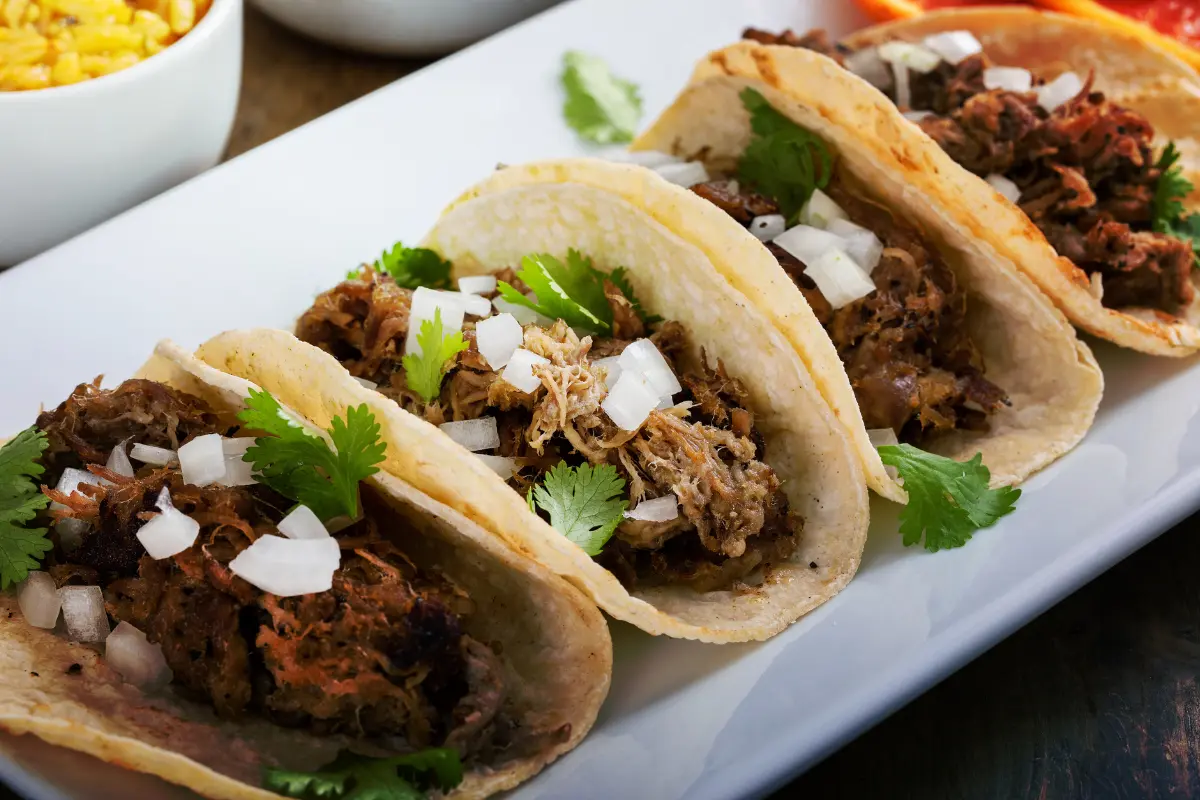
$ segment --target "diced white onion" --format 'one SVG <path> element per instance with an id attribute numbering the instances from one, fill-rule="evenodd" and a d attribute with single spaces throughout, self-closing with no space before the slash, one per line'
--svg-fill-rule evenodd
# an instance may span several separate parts
<path id="1" fill-rule="evenodd" d="M 665 358 L 650 339 L 639 339 L 629 344 L 619 355 L 618 362 L 622 370 L 622 374 L 633 373 L 641 375 L 658 398 L 668 398 L 682 389 L 681 385 Z"/>
<path id="2" fill-rule="evenodd" d="M 908 68 L 901 64 L 897 63 L 892 63 L 892 69 L 894 78 L 895 90 L 894 92 L 896 105 L 901 109 L 906 109 L 910 108 L 912 103 L 910 74 Z"/>
<path id="3" fill-rule="evenodd" d="M 844 249 L 869 275 L 881 260 L 883 249 L 883 244 L 873 231 L 846 220 L 839 219 L 830 223 L 828 232 L 842 237 L 845 242 Z"/>
<path id="4" fill-rule="evenodd" d="M 291 511 L 279 522 L 277 527 L 280 532 L 290 539 L 319 539 L 329 537 L 329 533 L 325 526 L 312 510 L 307 506 L 301 504 Z"/>
<path id="5" fill-rule="evenodd" d="M 222 450 L 225 462 L 225 473 L 218 483 L 225 486 L 241 486 L 253 484 L 257 482 L 252 474 L 253 464 L 242 459 L 244 454 L 254 445 L 255 441 L 254 437 L 245 436 L 233 438 L 222 438 Z"/>
<path id="6" fill-rule="evenodd" d="M 924 110 L 917 111 L 907 111 L 903 112 L 903 116 L 911 122 L 918 123 L 928 117 L 933 116 L 933 112 Z"/>
<path id="7" fill-rule="evenodd" d="M 180 447 L 178 454 L 183 480 L 186 484 L 202 487 L 218 482 L 225 476 L 225 457 L 222 447 L 222 436 L 214 433 L 199 436 Z"/>
<path id="8" fill-rule="evenodd" d="M 513 354 L 523 344 L 523 332 L 521 324 L 512 313 L 501 313 L 479 321 L 476 325 L 475 334 L 477 348 L 491 369 L 495 371 L 504 368 L 509 362 Z"/>
<path id="9" fill-rule="evenodd" d="M 56 491 L 68 496 L 77 492 L 79 486 L 83 484 L 102 486 L 108 483 L 90 472 L 74 468 L 65 468 L 55 487 Z M 66 510 L 67 506 L 56 501 L 50 502 L 50 508 L 54 510 Z"/>
<path id="10" fill-rule="evenodd" d="M 894 430 L 890 428 L 885 428 L 881 429 L 868 429 L 867 434 L 872 446 L 876 447 L 892 445 L 898 445 L 899 441 Z"/>
<path id="11" fill-rule="evenodd" d="M 440 429 L 456 442 L 468 450 L 474 452 L 496 448 L 500 443 L 496 418 L 491 416 L 486 416 L 475 419 L 460 421 L 454 421 L 441 424 Z"/>
<path id="12" fill-rule="evenodd" d="M 372 390 L 376 390 L 378 386 L 377 383 L 368 379 L 356 376 L 352 376 L 355 381 L 365 388 Z"/>
<path id="13" fill-rule="evenodd" d="M 25 580 L 18 585 L 17 594 L 18 604 L 25 619 L 31 626 L 46 629 L 53 629 L 57 622 L 61 607 L 61 600 L 54 580 L 46 571 L 29 571 Z"/>
<path id="14" fill-rule="evenodd" d="M 659 404 L 660 397 L 640 374 L 623 371 L 602 402 L 601 407 L 618 427 L 626 431 L 636 431 Z"/>
<path id="15" fill-rule="evenodd" d="M 621 371 L 620 360 L 620 356 L 611 356 L 599 359 L 592 362 L 593 366 L 605 368 L 606 375 L 604 382 L 606 389 L 614 386 L 620 375 Z"/>
<path id="16" fill-rule="evenodd" d="M 666 522 L 678 518 L 678 499 L 674 493 L 661 497 L 643 500 L 623 515 L 629 519 L 653 522 Z"/>
<path id="17" fill-rule="evenodd" d="M 265 534 L 230 561 L 228 566 L 233 573 L 263 591 L 282 597 L 310 594 L 328 591 L 332 586 L 332 577 L 340 564 L 340 550 L 337 540 L 329 536 L 318 539 L 291 539 Z"/>
<path id="18" fill-rule="evenodd" d="M 110 629 L 101 588 L 94 586 L 64 586 L 58 590 L 61 603 L 62 613 L 70 641 L 90 643 L 104 641 L 109 633 Z"/>
<path id="19" fill-rule="evenodd" d="M 1093 272 L 1090 277 L 1090 292 L 1097 301 L 1101 301 L 1103 298 L 1103 291 L 1102 276 L 1100 272 Z"/>
<path id="20" fill-rule="evenodd" d="M 882 89 L 887 88 L 892 81 L 892 75 L 887 65 L 881 58 L 877 49 L 872 47 L 860 50 L 844 58 L 845 67 L 876 87 Z"/>
<path id="21" fill-rule="evenodd" d="M 516 464 L 514 458 L 476 453 L 476 457 L 480 459 L 484 464 L 494 471 L 504 480 L 508 480 L 516 471 Z"/>
<path id="22" fill-rule="evenodd" d="M 837 235 L 818 228 L 803 224 L 794 226 L 775 239 L 774 243 L 782 248 L 805 264 L 811 263 L 824 253 L 834 249 L 844 247 L 845 241 Z"/>
<path id="23" fill-rule="evenodd" d="M 501 374 L 501 379 L 511 384 L 522 391 L 528 393 L 534 392 L 541 383 L 540 379 L 533 372 L 533 366 L 549 364 L 549 360 L 523 348 L 518 348 L 513 353 L 508 363 Z"/>
<path id="24" fill-rule="evenodd" d="M 847 219 L 847 214 L 828 195 L 817 188 L 802 208 L 799 215 L 799 222 L 806 225 L 824 229 L 835 219 Z"/>
<path id="25" fill-rule="evenodd" d="M 405 354 L 418 354 L 422 352 L 417 340 L 423 323 L 434 319 L 439 310 L 443 336 L 461 331 L 466 310 L 463 304 L 449 293 L 420 287 L 414 291 L 411 299 L 409 324 L 405 344 Z"/>
<path id="26" fill-rule="evenodd" d="M 770 241 L 781 234 L 786 230 L 786 220 L 782 214 L 771 214 L 756 217 L 750 221 L 749 231 L 762 242 Z"/>
<path id="27" fill-rule="evenodd" d="M 171 681 L 172 673 L 165 660 L 160 645 L 149 642 L 145 634 L 137 628 L 122 620 L 105 641 L 105 663 L 120 674 L 128 682 L 141 688 L 153 688 L 165 685 Z"/>
<path id="28" fill-rule="evenodd" d="M 457 280 L 459 292 L 469 294 L 483 294 L 492 292 L 496 290 L 497 280 L 494 275 L 479 275 L 475 276 L 464 276 Z M 479 317 L 487 314 L 486 310 L 483 314 L 478 314 Z"/>
<path id="29" fill-rule="evenodd" d="M 656 172 L 666 180 L 684 187 L 689 187 L 696 184 L 707 182 L 710 177 L 703 163 L 692 161 L 690 162 L 666 164 L 655 168 Z"/>
<path id="30" fill-rule="evenodd" d="M 502 314 L 506 313 L 514 317 L 520 325 L 536 324 L 544 327 L 554 323 L 550 319 L 525 306 L 511 302 L 498 295 L 492 300 L 492 304 L 496 311 Z"/>
<path id="31" fill-rule="evenodd" d="M 887 42 L 879 46 L 878 51 L 881 59 L 896 66 L 901 65 L 921 74 L 929 73 L 938 67 L 942 59 L 940 55 L 924 45 L 896 40 Z"/>
<path id="32" fill-rule="evenodd" d="M 177 461 L 177 453 L 169 449 L 139 443 L 135 443 L 132 447 L 129 454 L 133 460 L 157 466 L 169 466 Z"/>
<path id="33" fill-rule="evenodd" d="M 967 30 L 956 30 L 942 32 L 928 36 L 923 40 L 923 44 L 929 49 L 936 53 L 944 60 L 952 64 L 957 65 L 967 58 L 982 52 L 982 46 L 978 39 Z"/>
<path id="34" fill-rule="evenodd" d="M 664 152 L 651 150 L 647 151 L 617 151 L 607 155 L 607 160 L 624 163 L 634 164 L 649 168 L 655 168 L 670 164 L 681 163 L 683 159 Z"/>
<path id="35" fill-rule="evenodd" d="M 106 463 L 106 468 L 116 474 L 128 477 L 134 477 L 135 472 L 126 451 L 126 443 L 122 442 L 113 448 Z"/>
<path id="36" fill-rule="evenodd" d="M 1037 88 L 1038 102 L 1047 112 L 1051 112 L 1078 95 L 1083 88 L 1083 82 L 1075 72 L 1065 72 L 1050 82 Z"/>
<path id="37" fill-rule="evenodd" d="M 1019 199 L 1022 193 L 1019 187 L 1011 180 L 997 173 L 993 173 L 988 175 L 985 180 L 989 184 L 1000 194 L 1012 203 L 1016 203 Z"/>
<path id="38" fill-rule="evenodd" d="M 251 436 L 243 436 L 239 437 L 222 437 L 221 441 L 222 451 L 224 455 L 229 456 L 235 455 L 240 456 L 244 455 L 255 443 L 255 437 Z"/>
<path id="39" fill-rule="evenodd" d="M 71 552 L 81 544 L 83 535 L 89 530 L 90 524 L 85 520 L 73 518 L 63 518 L 53 523 L 61 545 L 65 551 Z"/>
<path id="40" fill-rule="evenodd" d="M 1016 92 L 1029 92 L 1032 86 L 1032 75 L 1028 69 L 1013 67 L 991 67 L 983 71 L 983 81 L 986 88 L 990 90 L 998 89 Z"/>
<path id="41" fill-rule="evenodd" d="M 492 312 L 491 301 L 477 294 L 461 292 L 446 292 L 442 294 L 451 295 L 451 302 L 457 302 L 461 304 L 466 314 L 479 317 L 488 317 Z M 492 277 L 493 284 L 496 278 Z"/>
<path id="42" fill-rule="evenodd" d="M 833 308 L 840 308 L 875 291 L 875 286 L 869 276 L 844 250 L 835 249 L 826 252 L 805 267 L 804 273 L 812 278 L 823 295 Z"/>
<path id="43" fill-rule="evenodd" d="M 168 489 L 164 485 L 155 504 L 161 513 L 144 524 L 137 532 L 137 537 L 150 556 L 155 559 L 164 559 L 175 555 L 193 546 L 200 529 L 199 523 L 173 506 Z"/>

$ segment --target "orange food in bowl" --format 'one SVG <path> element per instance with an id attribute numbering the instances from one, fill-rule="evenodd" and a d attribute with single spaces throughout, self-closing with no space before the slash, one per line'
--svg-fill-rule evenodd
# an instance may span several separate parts
<path id="1" fill-rule="evenodd" d="M 22 91 L 76 83 L 124 69 L 163 50 L 191 30 L 209 8 L 211 0 L 8 0 L 0 0 L 0 91 Z"/>

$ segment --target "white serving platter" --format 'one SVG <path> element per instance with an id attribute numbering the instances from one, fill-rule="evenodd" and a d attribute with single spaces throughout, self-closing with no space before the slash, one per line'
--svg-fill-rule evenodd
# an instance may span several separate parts
<path id="1" fill-rule="evenodd" d="M 862 22 L 844 3 L 706 0 L 578 0 L 550 11 L 231 162 L 0 276 L 0 432 L 11 433 L 31 424 L 40 404 L 55 405 L 77 384 L 104 372 L 113 383 L 135 370 L 161 336 L 192 346 L 224 328 L 273 324 L 286 328 L 317 292 L 398 238 L 415 242 L 447 201 L 498 163 L 589 152 L 562 123 L 557 78 L 561 53 L 570 47 L 597 53 L 643 89 L 649 119 L 669 102 L 703 53 L 737 38 L 743 26 L 849 29 Z M 1200 370 L 1194 361 L 1157 360 L 1097 345 L 1109 388 L 1093 431 L 1075 451 L 1028 483 L 1018 511 L 959 550 L 934 554 L 900 546 L 894 505 L 876 502 L 870 540 L 859 575 L 841 595 L 769 643 L 720 647 L 651 637 L 615 624 L 616 664 L 612 692 L 593 733 L 578 749 L 514 794 L 517 798 L 729 798 L 762 794 L 812 764 L 1200 506 Z M 0 776 L 35 798 L 184 797 L 179 789 L 22 738 L 0 737 Z"/>

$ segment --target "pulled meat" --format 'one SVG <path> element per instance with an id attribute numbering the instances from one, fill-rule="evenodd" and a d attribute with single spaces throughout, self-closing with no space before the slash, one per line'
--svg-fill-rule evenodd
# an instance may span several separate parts
<path id="1" fill-rule="evenodd" d="M 401 358 L 408 320 L 407 290 L 397 288 L 390 278 L 367 270 L 357 280 L 349 280 L 320 296 L 298 322 L 296 335 L 336 356 L 354 375 L 377 382 L 379 390 L 406 409 L 433 422 L 495 416 L 501 441 L 496 453 L 515 459 L 517 469 L 509 484 L 524 493 L 558 462 L 612 464 L 626 478 L 632 503 L 673 493 L 680 499 L 680 516 L 669 524 L 623 520 L 607 550 L 612 553 L 637 550 L 637 558 L 618 558 L 610 568 L 628 586 L 681 582 L 703 591 L 730 587 L 755 571 L 787 557 L 796 549 L 801 521 L 791 512 L 777 476 L 762 460 L 765 443 L 755 428 L 745 389 L 719 363 L 691 365 L 686 331 L 677 322 L 659 322 L 650 329 L 618 286 L 607 280 L 603 287 L 615 321 L 612 338 L 580 337 L 560 320 L 548 327 L 525 325 L 523 346 L 550 362 L 533 368 L 541 384 L 532 394 L 521 391 L 490 369 L 476 347 L 472 321 L 463 326 L 468 349 L 458 355 L 437 399 L 427 404 L 405 389 Z M 601 409 L 608 373 L 594 361 L 620 353 L 633 339 L 648 335 L 676 373 L 698 421 L 689 421 L 687 408 L 655 410 L 635 433 L 618 429 Z M 769 198 L 757 197 L 752 201 L 773 208 Z M 610 566 L 608 554 L 600 562 Z"/>
<path id="2" fill-rule="evenodd" d="M 229 561 L 263 535 L 274 532 L 292 503 L 262 484 L 236 487 L 186 485 L 178 468 L 142 467 L 133 478 L 115 474 L 102 467 L 112 447 L 129 440 L 173 448 L 197 435 L 228 432 L 199 399 L 154 382 L 135 379 L 106 392 L 94 384 L 81 385 L 59 408 L 38 417 L 50 443 L 44 457 L 48 482 L 56 481 L 65 465 L 80 465 L 105 479 L 106 485 L 85 486 L 69 497 L 45 485 L 42 492 L 66 507 L 52 514 L 89 523 L 74 550 L 56 549 L 48 568 L 60 585 L 79 582 L 102 585 L 110 617 L 134 625 L 161 647 L 177 690 L 212 706 L 221 717 L 235 719 L 254 713 L 285 726 L 383 739 L 402 738 L 410 747 L 452 746 L 468 757 L 509 747 L 517 730 L 505 717 L 504 669 L 494 651 L 464 633 L 463 618 L 472 612 L 469 598 L 440 571 L 418 569 L 386 533 L 404 535 L 380 498 L 364 494 L 364 518 L 336 535 L 344 553 L 329 592 L 282 598 L 261 591 L 230 572 Z M 147 555 L 136 537 L 137 529 L 156 512 L 155 499 L 165 486 L 175 506 L 201 525 L 196 544 L 171 558 L 157 560 Z"/>

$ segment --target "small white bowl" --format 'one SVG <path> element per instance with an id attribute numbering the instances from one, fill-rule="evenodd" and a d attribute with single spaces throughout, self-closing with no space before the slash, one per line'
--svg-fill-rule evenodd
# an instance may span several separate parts
<path id="1" fill-rule="evenodd" d="M 345 48 L 383 55 L 424 56 L 443 54 L 462 47 L 522 20 L 555 4 L 560 0 L 251 0 L 257 7 L 279 22 L 310 37 Z"/>
<path id="2" fill-rule="evenodd" d="M 231 132 L 239 92 L 242 50 L 242 0 L 215 0 L 195 28 L 165 50 L 125 70 L 76 84 L 21 92 L 0 92 L 0 267 L 20 262 L 217 164 Z"/>

